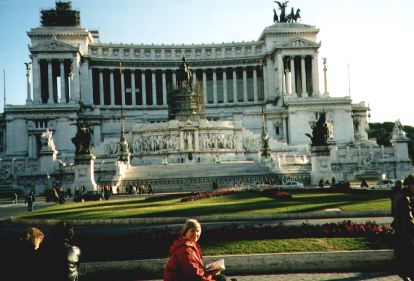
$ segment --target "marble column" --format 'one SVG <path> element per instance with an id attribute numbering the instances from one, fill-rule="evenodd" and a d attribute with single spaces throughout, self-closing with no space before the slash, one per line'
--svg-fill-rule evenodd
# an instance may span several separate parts
<path id="1" fill-rule="evenodd" d="M 320 96 L 319 82 L 318 67 L 318 55 L 316 52 L 312 57 L 312 85 L 313 91 L 312 95 L 315 96 Z"/>
<path id="2" fill-rule="evenodd" d="M 197 84 L 197 74 L 196 76 L 197 70 L 195 69 L 192 70 L 193 82 L 193 84 L 196 88 Z"/>
<path id="3" fill-rule="evenodd" d="M 202 69 L 203 79 L 203 84 L 204 100 L 205 104 L 209 103 L 208 102 L 207 95 L 207 80 L 206 69 Z"/>
<path id="4" fill-rule="evenodd" d="M 112 69 L 108 70 L 110 71 L 110 105 L 115 105 L 115 97 L 114 80 L 114 70 Z"/>
<path id="5" fill-rule="evenodd" d="M 152 72 L 152 105 L 157 105 L 157 96 L 156 79 L 156 70 L 153 69 Z"/>
<path id="6" fill-rule="evenodd" d="M 283 139 L 286 140 L 287 140 L 287 130 L 286 126 L 287 122 L 286 117 L 283 117 L 282 120 L 282 125 Z"/>
<path id="7" fill-rule="evenodd" d="M 308 95 L 306 91 L 306 73 L 305 60 L 305 56 L 301 56 L 301 79 L 302 93 L 302 97 L 308 97 Z"/>
<path id="8" fill-rule="evenodd" d="M 247 68 L 245 67 L 243 67 L 243 102 L 246 103 L 248 102 L 248 98 L 247 85 Z"/>
<path id="9" fill-rule="evenodd" d="M 143 68 L 141 71 L 141 86 L 142 84 L 141 88 L 142 100 L 143 105 L 147 105 L 146 92 L 146 82 L 145 71 Z"/>
<path id="10" fill-rule="evenodd" d="M 258 91 L 257 74 L 257 68 L 258 67 L 254 66 L 253 71 L 253 88 L 254 102 L 257 102 L 258 100 Z"/>
<path id="11" fill-rule="evenodd" d="M 33 101 L 35 104 L 39 104 L 42 102 L 41 97 L 41 70 L 39 61 L 37 57 L 33 55 L 32 60 L 32 69 L 33 89 Z"/>
<path id="12" fill-rule="evenodd" d="M 297 96 L 296 89 L 296 85 L 295 68 L 295 58 L 296 57 L 292 56 L 290 58 L 290 65 L 291 85 L 291 92 L 292 96 Z"/>
<path id="13" fill-rule="evenodd" d="M 48 60 L 47 62 L 48 70 L 48 104 L 52 104 L 54 103 L 53 94 L 53 81 L 52 64 L 52 60 Z"/>
<path id="14" fill-rule="evenodd" d="M 30 64 L 26 64 L 26 81 L 27 91 L 27 95 L 26 104 L 28 104 L 32 103 L 31 92 L 30 74 Z"/>
<path id="15" fill-rule="evenodd" d="M 88 72 L 88 81 L 89 81 L 88 85 L 88 89 L 89 97 L 88 102 L 91 104 L 93 104 L 93 72 L 92 67 L 89 67 Z"/>
<path id="16" fill-rule="evenodd" d="M 176 79 L 176 70 L 172 70 L 172 83 L 173 89 L 176 89 L 177 88 Z"/>
<path id="17" fill-rule="evenodd" d="M 167 93 L 166 76 L 166 69 L 163 69 L 162 72 L 162 87 L 163 101 L 163 105 L 167 105 Z"/>
<path id="18" fill-rule="evenodd" d="M 103 70 L 101 69 L 99 69 L 99 95 L 100 99 L 99 103 L 100 105 L 104 105 L 104 92 L 103 75 Z"/>
<path id="19" fill-rule="evenodd" d="M 226 104 L 228 103 L 227 86 L 227 69 L 225 68 L 223 68 L 223 103 Z"/>
<path id="20" fill-rule="evenodd" d="M 217 78 L 216 69 L 213 69 L 213 103 L 216 104 L 218 103 L 217 90 Z"/>
<path id="21" fill-rule="evenodd" d="M 284 86 L 284 70 L 283 57 L 281 53 L 278 53 L 277 56 L 278 74 L 278 81 L 279 91 L 281 94 L 282 95 L 286 95 L 286 89 Z"/>
<path id="22" fill-rule="evenodd" d="M 234 97 L 233 102 L 236 103 L 238 102 L 237 85 L 237 77 L 236 68 L 233 68 L 233 95 Z"/>
<path id="23" fill-rule="evenodd" d="M 267 95 L 268 84 L 267 73 L 267 67 L 266 65 L 262 65 L 263 88 L 262 89 L 263 91 L 262 96 L 264 100 L 267 98 L 265 98 Z"/>
<path id="24" fill-rule="evenodd" d="M 289 82 L 289 69 L 287 68 L 285 69 L 284 70 L 285 76 L 284 83 L 284 87 L 285 91 L 287 94 L 291 94 L 291 92 L 289 86 L 290 85 Z"/>
<path id="25" fill-rule="evenodd" d="M 132 106 L 135 106 L 136 104 L 136 93 L 135 76 L 135 69 L 131 69 L 131 92 Z"/>
<path id="26" fill-rule="evenodd" d="M 125 87 L 125 79 L 124 70 L 122 69 L 120 69 L 121 87 L 121 102 L 122 106 L 125 106 L 126 104 Z"/>
<path id="27" fill-rule="evenodd" d="M 66 79 L 64 67 L 64 60 L 60 60 L 60 86 L 61 98 L 60 102 L 62 103 L 66 103 L 67 102 L 66 97 Z"/>
<path id="28" fill-rule="evenodd" d="M 266 62 L 267 66 L 267 71 L 268 75 L 267 79 L 268 85 L 267 91 L 268 90 L 267 96 L 265 96 L 265 99 L 270 98 L 274 98 L 275 94 L 275 74 L 273 60 L 274 59 L 268 58 Z"/>
<path id="29" fill-rule="evenodd" d="M 74 57 L 72 60 L 72 72 L 71 87 L 70 100 L 74 102 L 78 102 L 80 97 L 80 84 L 79 79 L 80 81 L 79 72 L 78 58 L 79 57 L 75 56 Z"/>

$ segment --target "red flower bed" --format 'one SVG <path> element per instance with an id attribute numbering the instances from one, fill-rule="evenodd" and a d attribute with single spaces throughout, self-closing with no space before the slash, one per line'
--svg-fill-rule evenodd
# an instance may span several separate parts
<path id="1" fill-rule="evenodd" d="M 214 197 L 223 196 L 233 194 L 240 192 L 241 191 L 230 189 L 227 189 L 223 190 L 219 190 L 208 192 L 203 192 L 193 193 L 189 196 L 182 198 L 181 201 L 182 202 L 196 201 L 197 200 L 209 198 Z"/>
<path id="2" fill-rule="evenodd" d="M 262 191 L 261 193 L 263 196 L 272 198 L 277 199 L 291 199 L 292 197 L 292 195 L 287 192 L 278 190 L 277 188 L 270 188 Z"/>

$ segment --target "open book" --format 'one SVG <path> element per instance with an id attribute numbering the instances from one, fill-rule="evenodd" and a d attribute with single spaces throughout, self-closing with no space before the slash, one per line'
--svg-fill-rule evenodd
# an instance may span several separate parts
<path id="1" fill-rule="evenodd" d="M 221 259 L 214 262 L 210 263 L 205 266 L 205 270 L 208 271 L 224 271 L 225 269 L 224 259 Z"/>

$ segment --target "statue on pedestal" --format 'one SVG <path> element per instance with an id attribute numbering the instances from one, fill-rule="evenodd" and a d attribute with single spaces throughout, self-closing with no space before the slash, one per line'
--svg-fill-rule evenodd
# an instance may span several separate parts
<path id="1" fill-rule="evenodd" d="M 327 141 L 329 137 L 329 130 L 328 125 L 326 121 L 326 113 L 324 112 L 322 113 L 321 113 L 319 118 L 317 122 L 316 123 L 312 125 L 312 136 L 309 134 L 304 134 L 307 136 L 311 139 L 311 146 L 325 146 L 327 145 Z"/>
<path id="2" fill-rule="evenodd" d="M 76 156 L 85 155 L 91 155 L 92 153 L 91 146 L 91 133 L 90 128 L 87 124 L 79 122 L 76 123 L 77 128 L 77 132 L 75 136 L 71 139 L 76 148 L 75 153 Z"/>
<path id="3" fill-rule="evenodd" d="M 189 65 L 186 63 L 185 58 L 185 57 L 182 58 L 182 62 L 180 65 L 179 69 L 177 73 L 177 84 L 179 89 L 183 87 L 184 86 L 188 86 L 186 87 L 192 88 L 192 82 L 193 80 L 192 71 Z"/>

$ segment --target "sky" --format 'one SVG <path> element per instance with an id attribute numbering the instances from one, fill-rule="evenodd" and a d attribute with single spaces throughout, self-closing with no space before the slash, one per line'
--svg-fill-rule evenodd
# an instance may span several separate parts
<path id="1" fill-rule="evenodd" d="M 324 90 L 322 58 L 327 58 L 328 93 L 333 97 L 342 97 L 350 94 L 355 104 L 364 101 L 370 108 L 370 122 L 394 121 L 400 119 L 403 125 L 414 126 L 413 102 L 414 90 L 414 57 L 412 53 L 414 42 L 411 20 L 414 14 L 414 0 L 290 0 L 287 11 L 293 8 L 301 10 L 301 23 L 315 26 L 320 29 L 317 39 L 321 44 L 319 55 L 320 90 Z M 72 0 L 72 7 L 81 11 L 81 26 L 90 30 L 99 29 L 102 42 L 143 44 L 178 44 L 236 42 L 257 40 L 264 28 L 273 24 L 273 8 L 277 9 L 277 4 L 272 0 L 106 0 Z M 30 42 L 26 32 L 32 28 L 40 26 L 40 10 L 54 8 L 55 0 L 0 0 L 0 111 L 4 109 L 3 100 L 4 86 L 3 69 L 6 77 L 5 82 L 6 104 L 25 104 L 27 92 L 24 62 L 30 61 L 28 47 Z"/>

